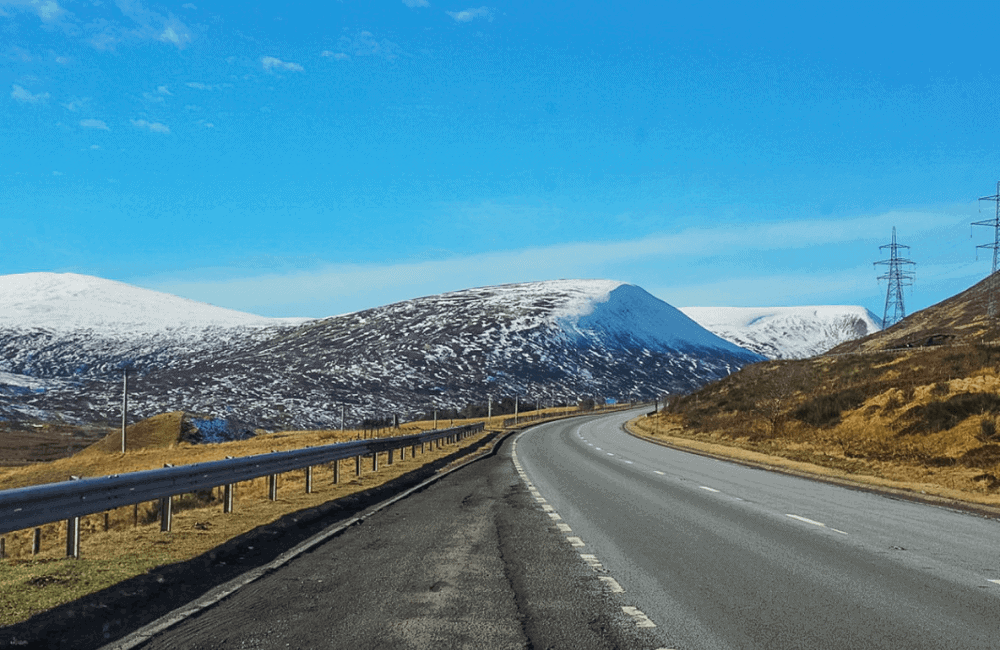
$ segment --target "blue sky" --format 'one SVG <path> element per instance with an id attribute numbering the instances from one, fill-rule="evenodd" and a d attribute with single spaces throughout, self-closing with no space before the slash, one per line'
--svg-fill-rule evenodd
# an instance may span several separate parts
<path id="1" fill-rule="evenodd" d="M 674 305 L 862 304 L 881 316 L 886 291 L 872 266 L 895 226 L 917 264 L 915 285 L 906 295 L 908 312 L 928 306 L 969 286 L 990 272 L 990 258 L 974 249 L 993 235 L 968 223 L 993 216 L 995 206 L 975 199 L 995 192 L 1000 173 L 1000 66 L 989 28 L 999 17 L 996 3 L 945 9 L 943 4 L 808 3 L 497 2 L 482 6 L 432 0 L 348 0 L 319 3 L 0 0 L 0 274 L 65 270 L 96 275 L 268 316 L 324 316 L 469 286 L 574 277 L 615 279 L 635 283 Z"/>

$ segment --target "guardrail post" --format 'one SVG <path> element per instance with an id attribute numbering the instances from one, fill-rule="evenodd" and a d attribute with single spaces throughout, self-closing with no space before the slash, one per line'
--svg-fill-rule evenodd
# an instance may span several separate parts
<path id="1" fill-rule="evenodd" d="M 40 527 L 36 527 L 33 532 L 32 551 L 32 555 L 36 555 L 40 553 L 41 547 L 41 533 L 42 531 Z"/>
<path id="2" fill-rule="evenodd" d="M 80 529 L 79 525 L 80 517 L 72 517 L 67 520 L 67 538 L 66 557 L 79 558 L 80 533 Z"/>
<path id="3" fill-rule="evenodd" d="M 0 560 L 6 559 L 5 558 L 6 553 L 5 550 L 5 539 L 4 537 L 0 537 Z"/>
<path id="4" fill-rule="evenodd" d="M 372 471 L 378 471 L 378 455 L 377 451 L 373 451 L 372 454 Z"/>
<path id="5" fill-rule="evenodd" d="M 413 444 L 411 448 L 411 458 L 415 458 L 416 456 L 416 444 Z"/>
<path id="6" fill-rule="evenodd" d="M 233 492 L 234 484 L 227 484 L 224 486 L 223 505 L 223 513 L 233 513 Z"/>
<path id="7" fill-rule="evenodd" d="M 173 496 L 169 496 L 160 499 L 161 521 L 160 532 L 171 532 L 172 528 L 172 504 Z"/>
<path id="8" fill-rule="evenodd" d="M 277 474 L 273 474 L 269 476 L 269 500 L 276 501 L 277 497 Z"/>
<path id="9" fill-rule="evenodd" d="M 305 469 L 305 477 L 306 481 L 305 490 L 307 494 L 312 494 L 312 486 L 313 470 L 312 466 L 307 466 Z"/>
<path id="10" fill-rule="evenodd" d="M 333 461 L 333 483 L 337 485 L 340 481 L 340 460 Z"/>
<path id="11" fill-rule="evenodd" d="M 104 530 L 106 533 L 109 529 L 109 512 L 105 511 L 104 514 Z"/>
<path id="12" fill-rule="evenodd" d="M 420 452 L 421 454 L 425 453 L 425 443 L 422 441 L 420 444 Z"/>
<path id="13" fill-rule="evenodd" d="M 400 453 L 400 461 L 404 461 L 405 459 L 405 446 L 401 446 L 399 451 Z"/>
<path id="14" fill-rule="evenodd" d="M 390 448 L 387 453 L 387 464 L 389 465 L 393 465 L 394 449 Z"/>
<path id="15" fill-rule="evenodd" d="M 363 456 L 359 455 L 355 457 L 356 463 L 356 476 L 361 476 L 362 472 L 362 457 Z"/>

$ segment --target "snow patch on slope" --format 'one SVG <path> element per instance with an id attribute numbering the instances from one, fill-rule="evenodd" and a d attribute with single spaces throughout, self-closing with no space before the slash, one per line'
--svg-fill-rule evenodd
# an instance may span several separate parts
<path id="1" fill-rule="evenodd" d="M 807 358 L 827 351 L 843 342 L 862 337 L 881 329 L 880 319 L 862 306 L 798 306 L 757 308 L 751 307 L 685 307 L 680 310 L 705 328 L 736 344 L 773 359 Z"/>

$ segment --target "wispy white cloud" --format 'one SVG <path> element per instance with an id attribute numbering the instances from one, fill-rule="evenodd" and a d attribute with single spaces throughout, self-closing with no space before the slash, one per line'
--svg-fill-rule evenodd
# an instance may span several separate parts
<path id="1" fill-rule="evenodd" d="M 410 8 L 425 7 L 430 6 L 428 0 L 402 0 L 403 4 Z"/>
<path id="2" fill-rule="evenodd" d="M 344 36 L 340 37 L 338 44 L 343 54 L 357 57 L 372 56 L 392 61 L 404 54 L 403 49 L 397 44 L 387 39 L 377 39 L 371 32 L 363 31 L 354 36 Z"/>
<path id="3" fill-rule="evenodd" d="M 80 127 L 89 128 L 103 130 L 110 130 L 106 123 L 104 121 L 96 119 L 84 119 L 79 122 Z"/>
<path id="4" fill-rule="evenodd" d="M 130 122 L 135 126 L 141 128 L 146 128 L 153 132 L 160 133 L 169 134 L 170 130 L 167 125 L 157 122 L 151 122 L 141 119 L 136 120 L 134 119 Z"/>
<path id="5" fill-rule="evenodd" d="M 49 93 L 40 93 L 34 94 L 19 85 L 14 84 L 12 87 L 11 97 L 21 103 L 26 103 L 35 104 L 46 101 L 50 97 Z"/>
<path id="6" fill-rule="evenodd" d="M 197 6 L 192 3 L 186 3 L 182 5 L 182 9 L 183 8 L 191 10 L 196 10 Z"/>
<path id="7" fill-rule="evenodd" d="M 157 92 L 164 95 L 171 96 L 172 94 L 169 90 L 167 86 L 163 85 L 157 87 Z"/>
<path id="8" fill-rule="evenodd" d="M 200 82 L 187 82 L 185 85 L 188 87 L 199 90 L 214 90 L 217 86 L 207 84 Z"/>
<path id="9" fill-rule="evenodd" d="M 57 177 L 60 176 L 64 176 L 64 173 L 60 171 L 54 171 L 53 170 L 52 175 Z"/>
<path id="10" fill-rule="evenodd" d="M 336 60 L 346 60 L 350 59 L 349 55 L 342 52 L 334 52 L 329 50 L 325 50 L 320 53 L 322 57 L 332 58 Z"/>
<path id="11" fill-rule="evenodd" d="M 304 68 L 300 65 L 296 63 L 283 61 L 275 57 L 266 56 L 261 58 L 261 63 L 264 70 L 269 72 L 278 71 L 303 72 Z"/>
<path id="12" fill-rule="evenodd" d="M 71 60 L 69 57 L 61 56 L 57 56 L 55 59 L 56 63 L 60 64 L 61 65 L 67 65 L 69 64 Z"/>
<path id="13" fill-rule="evenodd" d="M 749 224 L 745 227 L 696 228 L 638 239 L 603 242 L 583 242 L 457 257 L 448 259 L 387 264 L 337 264 L 285 275 L 273 274 L 217 280 L 164 282 L 154 287 L 186 297 L 250 311 L 271 311 L 273 315 L 300 315 L 325 316 L 411 297 L 476 286 L 568 277 L 626 279 L 635 265 L 668 260 L 676 269 L 689 265 L 691 261 L 719 255 L 719 250 L 736 250 L 743 254 L 807 248 L 816 246 L 871 240 L 877 245 L 895 223 L 906 223 L 909 236 L 932 232 L 943 224 L 942 214 L 892 213 L 842 221 L 808 220 L 769 224 Z M 806 280 L 801 273 L 774 273 L 764 269 L 744 268 L 738 275 L 697 284 L 679 280 L 676 286 L 646 289 L 675 305 L 704 304 L 708 295 L 714 304 L 746 305 L 748 300 L 760 307 L 766 302 L 789 304 L 789 300 L 811 301 L 838 291 L 851 296 L 872 294 L 873 277 L 869 263 L 825 271 L 810 271 Z"/>
<path id="14" fill-rule="evenodd" d="M 158 38 L 160 41 L 172 43 L 180 49 L 183 49 L 192 39 L 190 32 L 181 22 L 175 19 L 164 27 Z"/>
<path id="15" fill-rule="evenodd" d="M 493 17 L 493 10 L 485 6 L 477 8 L 471 8 L 456 12 L 446 11 L 446 13 L 458 22 L 469 22 L 482 17 L 492 22 Z"/>
<path id="16" fill-rule="evenodd" d="M 34 13 L 44 22 L 51 23 L 59 21 L 67 12 L 54 0 L 0 0 L 0 7 L 5 6 Z M 5 13 L 1 15 L 9 15 Z"/>
<path id="17" fill-rule="evenodd" d="M 80 99 L 75 99 L 69 102 L 61 104 L 65 109 L 71 112 L 78 112 L 82 107 L 90 102 L 90 98 L 84 98 Z"/>

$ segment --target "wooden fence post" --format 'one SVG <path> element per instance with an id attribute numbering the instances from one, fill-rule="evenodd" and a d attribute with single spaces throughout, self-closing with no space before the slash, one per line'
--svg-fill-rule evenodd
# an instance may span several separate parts
<path id="1" fill-rule="evenodd" d="M 35 555 L 39 554 L 41 549 L 41 533 L 42 531 L 40 527 L 36 527 L 33 532 L 32 550 L 32 554 Z"/>

